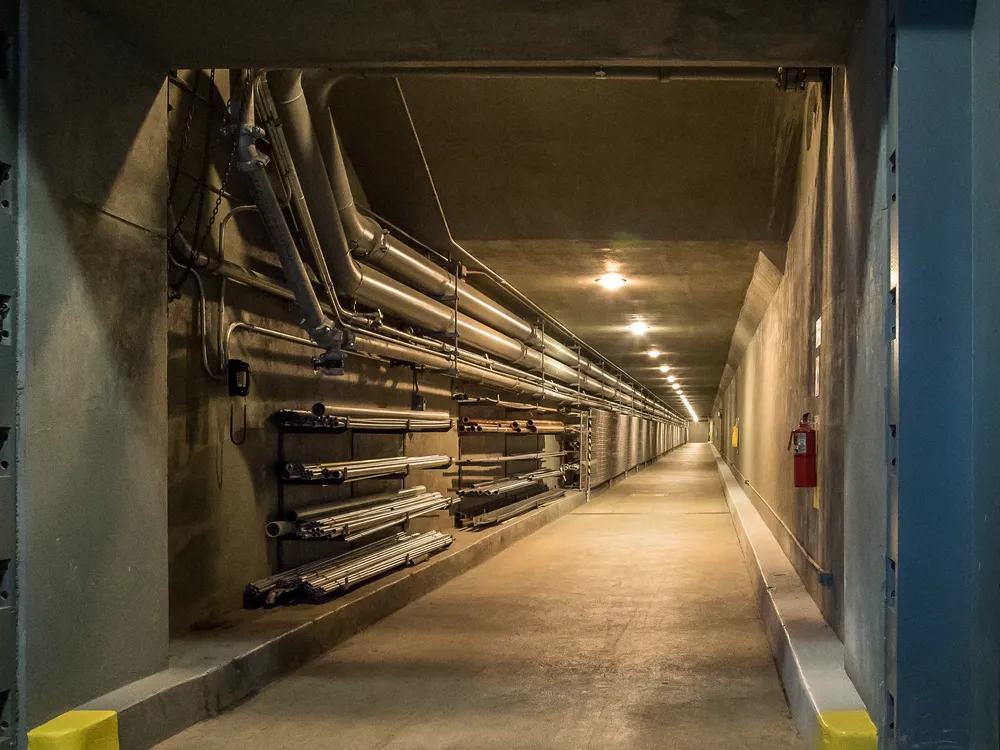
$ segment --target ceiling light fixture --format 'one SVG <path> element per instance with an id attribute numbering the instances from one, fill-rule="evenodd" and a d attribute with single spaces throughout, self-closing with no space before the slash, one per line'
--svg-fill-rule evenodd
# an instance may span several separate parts
<path id="1" fill-rule="evenodd" d="M 645 333 L 649 330 L 649 326 L 641 321 L 638 321 L 633 323 L 629 326 L 629 330 L 635 335 L 641 335 Z"/>
<path id="2" fill-rule="evenodd" d="M 659 368 L 660 371 L 666 373 L 667 371 L 668 373 L 671 368 L 667 365 L 661 365 Z"/>
<path id="3" fill-rule="evenodd" d="M 617 290 L 627 283 L 627 280 L 619 274 L 615 273 L 606 273 L 596 279 L 596 282 L 604 288 L 611 291 Z"/>
<path id="4" fill-rule="evenodd" d="M 671 383 L 673 383 L 676 381 L 676 377 L 672 375 L 670 375 L 667 377 L 667 381 Z"/>
<path id="5" fill-rule="evenodd" d="M 679 384 L 675 383 L 673 383 L 671 387 L 674 389 L 672 390 L 678 391 L 681 389 L 680 388 Z"/>
<path id="6" fill-rule="evenodd" d="M 655 348 L 651 348 L 647 353 L 649 357 L 654 359 L 658 358 L 661 354 L 659 350 Z"/>
<path id="7" fill-rule="evenodd" d="M 694 410 L 691 405 L 687 398 L 681 395 L 682 400 L 690 413 L 694 422 L 697 423 L 699 422 L 699 417 Z"/>

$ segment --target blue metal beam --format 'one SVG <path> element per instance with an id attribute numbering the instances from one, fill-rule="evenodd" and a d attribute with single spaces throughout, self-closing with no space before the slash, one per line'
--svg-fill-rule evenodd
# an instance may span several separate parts
<path id="1" fill-rule="evenodd" d="M 889 543 L 889 679 L 887 685 L 895 715 L 884 740 L 887 747 L 971 747 L 973 570 L 972 397 L 972 289 L 971 28 L 975 5 L 971 0 L 897 0 L 895 11 L 896 42 L 894 81 L 896 185 L 891 204 L 895 213 L 893 242 L 898 262 L 896 278 L 898 378 L 898 423 L 895 449 L 898 495 Z"/>

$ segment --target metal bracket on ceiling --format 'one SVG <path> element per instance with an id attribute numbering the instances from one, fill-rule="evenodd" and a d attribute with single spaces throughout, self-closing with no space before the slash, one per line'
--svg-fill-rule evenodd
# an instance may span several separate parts
<path id="1" fill-rule="evenodd" d="M 778 67 L 776 85 L 779 90 L 786 92 L 804 91 L 808 82 L 825 82 L 828 77 L 828 72 L 818 68 L 783 67 Z"/>

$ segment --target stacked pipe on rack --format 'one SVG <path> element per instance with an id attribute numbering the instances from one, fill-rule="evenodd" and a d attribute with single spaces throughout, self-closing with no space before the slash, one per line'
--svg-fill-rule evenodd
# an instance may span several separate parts
<path id="1" fill-rule="evenodd" d="M 393 492 L 387 492 L 310 506 L 303 508 L 286 510 L 284 520 L 293 524 L 336 513 L 376 505 L 388 501 L 398 501 L 427 493 L 426 486 L 418 485 L 413 487 Z"/>
<path id="2" fill-rule="evenodd" d="M 310 563 L 248 584 L 244 592 L 244 606 L 249 608 L 302 598 L 321 599 L 397 568 L 418 563 L 451 544 L 454 538 L 436 530 L 424 533 L 409 535 L 402 533 L 388 539 L 379 541 L 344 554 Z"/>
<path id="3" fill-rule="evenodd" d="M 479 397 L 471 398 L 467 396 L 458 396 L 454 399 L 461 404 L 487 405 L 500 407 L 517 411 L 532 411 L 540 413 L 557 413 L 561 410 L 557 408 L 543 406 L 536 404 L 509 401 Z"/>
<path id="4" fill-rule="evenodd" d="M 354 510 L 337 509 L 293 523 L 286 521 L 275 521 L 267 524 L 266 533 L 271 537 L 293 535 L 300 539 L 316 540 L 320 539 L 341 540 L 349 543 L 394 527 L 407 524 L 412 518 L 450 507 L 452 500 L 438 492 L 425 492 L 411 496 L 397 497 L 391 501 Z"/>
<path id="5" fill-rule="evenodd" d="M 460 433 L 515 433 L 551 434 L 562 433 L 568 429 L 563 422 L 555 420 L 495 420 L 467 417 L 463 417 L 458 429 Z"/>
<path id="6" fill-rule="evenodd" d="M 544 492 L 531 497 L 473 517 L 470 524 L 475 527 L 480 527 L 502 522 L 533 509 L 545 503 L 562 497 L 565 493 L 564 489 L 559 488 Z"/>
<path id="7" fill-rule="evenodd" d="M 557 451 L 530 453 L 510 455 L 493 455 L 473 456 L 455 460 L 455 465 L 492 465 L 515 461 L 537 459 L 555 458 L 565 456 L 569 451 L 564 450 L 562 451 Z"/>
<path id="8" fill-rule="evenodd" d="M 452 457 L 441 455 L 410 457 L 405 456 L 352 461 L 308 463 L 287 463 L 279 467 L 282 479 L 288 482 L 311 482 L 337 484 L 393 475 L 407 475 L 412 468 L 446 468 L 452 464 Z"/>
<path id="9" fill-rule="evenodd" d="M 301 410 L 281 410 L 271 415 L 274 422 L 281 428 L 306 430 L 313 429 L 340 430 L 351 429 L 365 431 L 404 431 L 408 432 L 427 431 L 450 431 L 455 424 L 449 413 L 442 411 L 418 411 L 352 407 L 317 403 L 309 411 Z"/>
<path id="10" fill-rule="evenodd" d="M 563 468 L 543 469 L 518 475 L 510 478 L 504 478 L 476 483 L 472 487 L 458 490 L 458 494 L 462 496 L 483 495 L 498 495 L 533 486 L 543 479 L 563 475 Z"/>

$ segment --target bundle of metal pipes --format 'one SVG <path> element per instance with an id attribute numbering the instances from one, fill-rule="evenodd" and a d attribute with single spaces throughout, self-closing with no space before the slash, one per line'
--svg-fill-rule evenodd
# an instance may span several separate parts
<path id="1" fill-rule="evenodd" d="M 247 175 L 255 203 L 285 272 L 286 290 L 299 306 L 309 338 L 326 351 L 316 362 L 330 372 L 342 371 L 344 347 L 364 354 L 445 369 L 521 392 L 526 376 L 533 380 L 526 391 L 546 398 L 558 390 L 563 398 L 585 400 L 585 394 L 664 419 L 676 418 L 663 402 L 638 385 L 608 372 L 435 264 L 357 211 L 329 107 L 329 93 L 336 79 L 322 73 L 309 84 L 309 102 L 302 86 L 302 71 L 275 71 L 267 78 L 258 72 L 250 73 L 244 96 L 233 96 L 232 114 L 240 169 Z M 487 368 L 468 366 L 455 351 L 453 361 L 389 341 L 362 326 L 377 327 L 384 315 L 433 334 L 455 334 L 489 360 Z M 285 218 L 255 141 L 267 134 L 272 157 L 292 196 L 289 206 L 300 228 L 299 239 L 311 260 L 334 318 L 329 318 L 313 287 L 303 255 Z M 219 271 L 242 283 L 260 286 L 264 283 L 230 264 Z M 338 300 L 338 293 L 377 313 L 362 315 L 348 311 Z M 564 384 L 562 388 L 551 389 L 529 377 L 539 371 Z M 491 364 L 498 358 L 513 366 L 513 376 L 495 371 Z M 453 307 L 442 301 L 452 295 L 457 300 Z M 262 117 L 265 128 L 258 127 L 254 116 Z"/>
<path id="2" fill-rule="evenodd" d="M 278 521 L 267 523 L 266 532 L 269 537 L 276 537 L 293 534 L 300 539 L 341 539 L 349 543 L 398 526 L 407 524 L 412 518 L 449 507 L 454 501 L 438 492 L 427 492 L 356 510 L 337 510 L 296 523 Z"/>
<path id="3" fill-rule="evenodd" d="M 551 458 L 561 457 L 567 455 L 568 451 L 551 451 L 549 452 L 543 452 L 507 455 L 489 455 L 466 457 L 455 461 L 455 465 L 492 465 L 514 461 Z"/>
<path id="4" fill-rule="evenodd" d="M 404 533 L 359 548 L 344 554 L 310 563 L 248 584 L 244 592 L 244 606 L 249 608 L 302 598 L 320 599 L 397 568 L 421 562 L 432 554 L 449 546 L 454 537 L 435 531 L 420 534 L 408 535 Z"/>
<path id="5" fill-rule="evenodd" d="M 392 475 L 407 475 L 412 468 L 446 468 L 452 464 L 452 457 L 441 455 L 429 455 L 431 456 L 412 457 L 405 456 L 341 462 L 299 463 L 287 463 L 279 468 L 283 480 L 293 482 L 315 482 L 336 484 Z"/>
<path id="6" fill-rule="evenodd" d="M 302 508 L 285 510 L 285 520 L 293 524 L 337 513 L 376 505 L 390 501 L 398 501 L 427 493 L 427 488 L 421 484 L 413 487 L 393 492 L 380 493 L 344 500 L 337 500 L 329 503 L 319 504 Z"/>
<path id="7" fill-rule="evenodd" d="M 501 400 L 482 397 L 470 397 L 464 396 L 455 397 L 456 401 L 462 404 L 488 405 L 497 406 L 512 410 L 521 411 L 531 411 L 541 413 L 559 413 L 560 409 L 556 408 L 526 403 Z"/>
<path id="8" fill-rule="evenodd" d="M 480 527 L 502 522 L 540 506 L 545 503 L 562 497 L 565 493 L 565 489 L 557 488 L 505 506 L 501 508 L 472 517 L 471 526 Z"/>
<path id="9" fill-rule="evenodd" d="M 458 494 L 463 496 L 484 495 L 495 495 L 504 494 L 534 485 L 543 479 L 563 475 L 562 467 L 557 469 L 543 469 L 523 474 L 510 478 L 504 478 L 476 483 L 472 487 L 458 490 Z"/>
<path id="10" fill-rule="evenodd" d="M 452 430 L 454 423 L 450 418 L 440 420 L 431 420 L 423 418 L 419 412 L 414 412 L 414 417 L 401 418 L 397 417 L 375 418 L 329 415 L 316 415 L 309 411 L 297 410 L 281 410 L 272 415 L 273 421 L 281 428 L 295 430 L 345 430 L 349 429 L 361 431 L 384 432 L 443 432 Z"/>
<path id="11" fill-rule="evenodd" d="M 561 421 L 553 420 L 495 420 L 467 417 L 463 417 L 462 422 L 459 426 L 459 432 L 469 433 L 473 432 L 502 433 L 520 433 L 525 432 L 543 434 L 552 434 L 564 432 L 567 428 Z"/>

